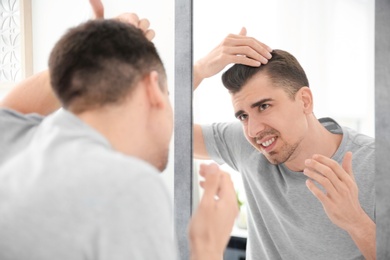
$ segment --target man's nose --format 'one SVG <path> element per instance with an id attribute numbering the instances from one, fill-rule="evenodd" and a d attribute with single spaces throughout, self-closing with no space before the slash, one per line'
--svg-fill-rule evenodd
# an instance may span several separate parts
<path id="1" fill-rule="evenodd" d="M 264 124 L 261 120 L 254 118 L 250 119 L 248 121 L 247 133 L 249 137 L 254 138 L 258 136 L 260 132 L 261 132 L 265 129 L 265 125 Z"/>

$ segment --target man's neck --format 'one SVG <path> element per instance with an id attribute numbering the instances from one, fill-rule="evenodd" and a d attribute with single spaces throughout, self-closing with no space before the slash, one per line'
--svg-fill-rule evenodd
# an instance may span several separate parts
<path id="1" fill-rule="evenodd" d="M 315 154 L 320 154 L 326 156 L 330 158 L 335 154 L 339 147 L 342 139 L 343 135 L 339 134 L 334 134 L 328 131 L 316 118 L 309 127 L 308 133 L 302 141 L 292 156 L 296 156 L 285 163 L 286 167 L 293 171 L 302 171 L 305 167 L 304 160 L 311 158 Z"/>
<path id="2" fill-rule="evenodd" d="M 84 112 L 76 115 L 78 117 L 87 124 L 104 136 L 115 150 L 124 154 L 142 158 L 142 149 L 139 147 L 145 147 L 146 136 L 144 139 L 145 131 L 141 131 L 142 127 L 142 118 L 137 118 L 137 114 L 128 114 L 129 108 L 118 107 L 101 108 Z M 133 122 L 137 122 L 136 124 L 132 124 Z"/>

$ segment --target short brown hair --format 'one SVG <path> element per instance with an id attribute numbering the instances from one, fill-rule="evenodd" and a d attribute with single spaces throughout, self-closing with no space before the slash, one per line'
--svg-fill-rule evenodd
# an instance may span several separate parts
<path id="1" fill-rule="evenodd" d="M 286 51 L 280 50 L 273 50 L 272 57 L 267 64 L 256 67 L 252 67 L 240 64 L 236 64 L 223 73 L 222 80 L 225 87 L 233 94 L 239 92 L 241 89 L 255 74 L 263 72 L 278 86 L 283 88 L 293 99 L 297 91 L 303 86 L 309 87 L 309 82 L 303 69 L 295 57 Z"/>
<path id="2" fill-rule="evenodd" d="M 52 88 L 64 107 L 69 109 L 76 113 L 80 113 L 86 110 L 110 104 L 120 103 L 133 88 L 140 79 L 155 69 L 160 75 L 160 86 L 165 87 L 166 74 L 161 60 L 153 43 L 146 38 L 141 30 L 131 25 L 113 20 L 91 20 L 69 30 L 57 43 L 51 53 L 49 60 L 49 69 Z"/>

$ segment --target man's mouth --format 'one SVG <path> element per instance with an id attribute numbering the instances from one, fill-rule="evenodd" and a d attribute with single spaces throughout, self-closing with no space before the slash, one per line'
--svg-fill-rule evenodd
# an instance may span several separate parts
<path id="1" fill-rule="evenodd" d="M 262 148 L 266 150 L 269 150 L 266 148 L 271 148 L 272 144 L 274 144 L 274 142 L 275 142 L 277 138 L 276 137 L 272 137 L 272 138 L 266 140 L 262 139 L 264 140 L 257 139 L 256 142 L 259 146 L 260 144 Z"/>

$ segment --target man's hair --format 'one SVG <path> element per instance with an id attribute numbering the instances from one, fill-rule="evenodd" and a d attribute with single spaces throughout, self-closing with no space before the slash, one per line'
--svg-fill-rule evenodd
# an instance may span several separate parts
<path id="1" fill-rule="evenodd" d="M 309 88 L 309 82 L 303 69 L 294 56 L 287 52 L 282 50 L 273 50 L 272 57 L 267 64 L 258 67 L 254 67 L 238 64 L 236 64 L 223 73 L 222 78 L 223 83 L 230 93 L 234 94 L 240 91 L 245 84 L 257 73 L 263 73 L 269 77 L 270 79 L 276 86 L 281 87 L 289 94 L 292 99 L 294 99 L 295 95 L 300 88 L 305 86 Z"/>
<path id="2" fill-rule="evenodd" d="M 166 76 L 163 64 L 153 43 L 146 38 L 141 30 L 129 24 L 113 20 L 91 20 L 69 30 L 57 43 L 51 53 L 49 60 L 49 69 L 52 88 L 64 107 L 69 109 L 76 113 L 80 113 L 90 109 L 96 108 L 111 104 L 117 104 L 124 100 L 139 81 L 152 71 L 157 71 L 159 75 L 159 84 L 161 88 L 165 88 Z"/>

